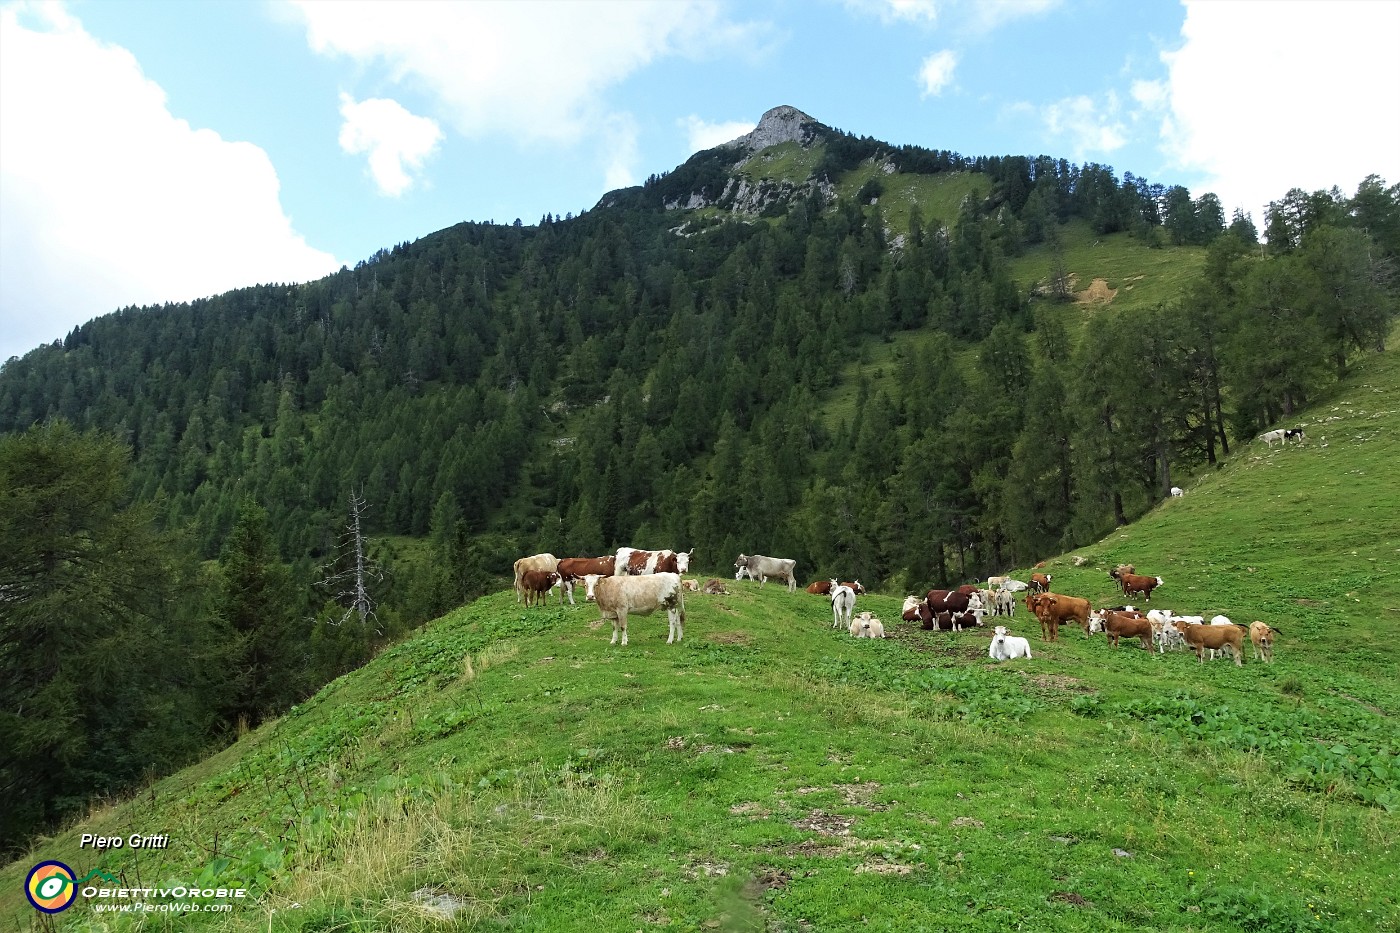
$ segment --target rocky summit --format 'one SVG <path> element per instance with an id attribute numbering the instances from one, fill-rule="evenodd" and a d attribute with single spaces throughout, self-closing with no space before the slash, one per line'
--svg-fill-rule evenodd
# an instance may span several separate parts
<path id="1" fill-rule="evenodd" d="M 783 105 L 771 109 L 764 113 L 755 129 L 743 136 L 724 144 L 725 148 L 743 148 L 751 153 L 786 142 L 797 142 L 805 148 L 817 140 L 825 126 L 807 114 L 791 106 Z"/>

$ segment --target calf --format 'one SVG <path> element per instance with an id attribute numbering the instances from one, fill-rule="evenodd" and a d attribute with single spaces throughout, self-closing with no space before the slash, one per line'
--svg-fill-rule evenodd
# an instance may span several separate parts
<path id="1" fill-rule="evenodd" d="M 1219 650 L 1228 646 L 1232 652 L 1237 666 L 1243 666 L 1242 655 L 1242 628 L 1233 625 L 1221 626 L 1195 624 L 1177 620 L 1172 624 L 1181 633 L 1187 645 L 1195 649 L 1200 663 L 1204 663 L 1204 653 L 1206 649 Z"/>
<path id="2" fill-rule="evenodd" d="M 590 574 L 586 579 L 588 597 L 595 600 L 603 618 L 612 620 L 614 629 L 611 644 L 617 644 L 620 631 L 622 647 L 628 644 L 627 620 L 629 614 L 647 615 L 664 608 L 667 614 L 669 625 L 667 645 L 682 641 L 685 616 L 680 575 L 674 573 L 662 572 L 636 577 L 627 576 L 599 577 Z"/>
<path id="3" fill-rule="evenodd" d="M 700 592 L 700 585 L 698 581 L 693 579 L 687 579 L 682 582 L 683 587 L 686 591 L 693 592 Z"/>
<path id="4" fill-rule="evenodd" d="M 1030 586 L 1031 592 L 1044 593 L 1048 592 L 1048 587 L 1052 579 L 1051 575 L 1035 572 L 1031 574 Z"/>
<path id="5" fill-rule="evenodd" d="M 1144 650 L 1150 651 L 1152 647 L 1153 632 L 1151 623 L 1145 616 L 1135 613 L 1108 611 L 1103 616 L 1103 623 L 1108 642 L 1116 648 L 1121 637 L 1138 637 Z"/>
<path id="6" fill-rule="evenodd" d="M 1020 658 L 1032 659 L 1028 639 L 1010 635 L 1004 626 L 996 626 L 988 653 L 990 658 L 998 662 Z"/>
<path id="7" fill-rule="evenodd" d="M 830 580 L 831 588 L 830 594 L 834 618 L 833 628 L 838 628 L 850 625 L 855 603 L 855 594 L 852 588 L 834 580 Z"/>
<path id="8" fill-rule="evenodd" d="M 1284 434 L 1284 440 L 1285 444 L 1291 440 L 1295 440 L 1300 444 L 1305 441 L 1305 434 L 1302 428 L 1296 429 L 1285 429 Z"/>
<path id="9" fill-rule="evenodd" d="M 561 579 L 559 574 L 553 571 L 525 570 L 522 576 L 521 584 L 525 605 L 528 607 L 537 603 L 547 604 L 547 597 L 549 590 L 559 583 Z"/>
<path id="10" fill-rule="evenodd" d="M 994 614 L 998 616 L 1014 617 L 1014 612 L 1016 601 L 1014 594 L 1008 589 L 998 589 L 993 597 Z"/>
<path id="11" fill-rule="evenodd" d="M 1271 663 L 1273 655 L 1273 648 L 1276 632 L 1268 624 L 1256 620 L 1249 626 L 1249 632 L 1254 652 L 1254 656 L 1257 662 L 1262 657 L 1267 662 Z"/>
<path id="12" fill-rule="evenodd" d="M 542 553 L 518 559 L 514 562 L 514 587 L 518 602 L 525 598 L 525 592 L 522 586 L 522 576 L 525 571 L 530 570 L 549 572 L 557 570 L 559 561 L 554 555 L 547 553 Z"/>
<path id="13" fill-rule="evenodd" d="M 1173 486 L 1170 490 L 1170 496 L 1175 498 L 1184 496 L 1184 490 L 1180 487 Z"/>

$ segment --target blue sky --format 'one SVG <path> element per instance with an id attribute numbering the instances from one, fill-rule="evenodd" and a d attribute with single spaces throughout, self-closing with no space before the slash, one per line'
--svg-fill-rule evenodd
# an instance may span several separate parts
<path id="1" fill-rule="evenodd" d="M 0 361 L 62 336 L 73 326 L 126 305 L 186 300 L 257 282 L 308 280 L 463 220 L 536 223 L 543 214 L 587 211 L 604 192 L 672 168 L 696 151 L 746 132 L 767 108 L 787 103 L 850 133 L 975 155 L 1050 154 L 1220 195 L 1228 211 L 1242 206 L 1262 225 L 1264 204 L 1294 187 L 1354 189 L 1368 173 L 1400 183 L 1400 122 L 1393 109 L 1400 71 L 1392 46 L 1400 30 L 1400 2 L 1118 2 L 1114 0 L 904 0 L 563 3 L 366 3 L 207 0 L 195 3 L 72 0 L 66 3 L 0 2 Z"/>

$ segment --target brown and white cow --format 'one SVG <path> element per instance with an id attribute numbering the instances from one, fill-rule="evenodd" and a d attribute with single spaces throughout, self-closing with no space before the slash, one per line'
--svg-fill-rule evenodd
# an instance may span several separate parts
<path id="1" fill-rule="evenodd" d="M 833 580 L 818 580 L 808 585 L 806 592 L 810 594 L 830 596 L 833 584 Z M 858 581 L 860 580 L 839 582 L 839 585 L 847 586 L 858 596 L 866 594 L 866 588 Z"/>
<path id="2" fill-rule="evenodd" d="M 1150 602 L 1151 593 L 1157 587 L 1163 585 L 1163 578 L 1141 575 L 1129 572 L 1123 572 L 1119 577 L 1120 584 L 1125 595 L 1129 597 L 1140 592 L 1145 600 Z"/>
<path id="3" fill-rule="evenodd" d="M 628 643 L 627 619 L 629 615 L 648 615 L 660 609 L 666 609 L 669 625 L 668 644 L 682 641 L 685 617 L 681 579 L 678 574 L 664 571 L 636 577 L 618 575 L 610 577 L 587 576 L 585 580 L 587 596 L 595 601 L 604 619 L 612 620 L 614 628 L 611 644 L 616 644 L 620 631 L 622 646 Z"/>
<path id="4" fill-rule="evenodd" d="M 521 585 L 524 596 L 524 601 L 527 607 L 538 603 L 547 605 L 548 591 L 560 582 L 560 575 L 554 571 L 526 570 L 522 574 Z"/>
<path id="5" fill-rule="evenodd" d="M 689 563 L 693 550 L 686 552 L 676 552 L 668 549 L 648 551 L 625 547 L 618 549 L 615 558 L 615 576 L 629 575 L 633 576 L 660 573 L 685 574 L 689 569 Z"/>
<path id="6" fill-rule="evenodd" d="M 1051 575 L 1034 572 L 1031 576 L 1029 589 L 1033 592 L 1044 593 L 1048 592 L 1048 588 L 1052 579 Z"/>
<path id="7" fill-rule="evenodd" d="M 571 605 L 575 604 L 573 593 L 574 585 L 582 581 L 585 576 L 592 574 L 602 577 L 614 575 L 616 556 L 607 556 L 598 558 L 586 557 L 560 559 L 556 569 L 560 575 Z"/>
<path id="8" fill-rule="evenodd" d="M 547 553 L 543 553 L 517 559 L 514 563 L 514 586 L 518 602 L 524 598 L 524 591 L 522 587 L 522 574 L 528 570 L 551 572 L 557 570 L 558 560 L 554 555 Z"/>

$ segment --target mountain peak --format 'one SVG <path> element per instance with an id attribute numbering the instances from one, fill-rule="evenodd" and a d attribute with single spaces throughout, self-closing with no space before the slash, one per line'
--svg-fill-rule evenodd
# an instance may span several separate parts
<path id="1" fill-rule="evenodd" d="M 750 152 L 756 151 L 785 142 L 796 142 L 805 148 L 811 144 L 825 127 L 809 115 L 791 106 L 783 105 L 771 109 L 764 113 L 755 129 L 747 134 L 724 144 L 725 147 L 742 148 Z"/>

